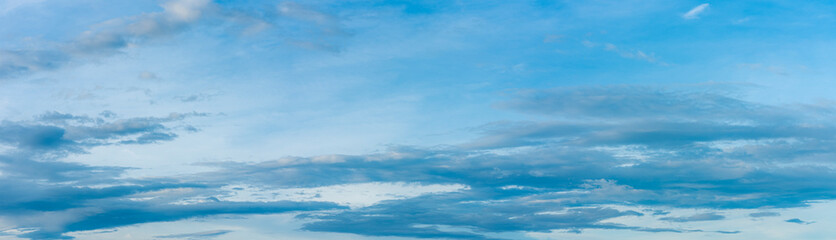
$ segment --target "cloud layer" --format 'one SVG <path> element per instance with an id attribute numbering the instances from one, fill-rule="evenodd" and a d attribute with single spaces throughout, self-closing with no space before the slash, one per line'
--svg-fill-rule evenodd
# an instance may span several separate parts
<path id="1" fill-rule="evenodd" d="M 826 220 L 814 214 L 794 214 L 836 197 L 834 104 L 825 100 L 811 104 L 794 100 L 817 97 L 797 89 L 819 89 L 818 97 L 828 96 L 827 81 L 801 80 L 827 76 L 827 30 L 827 14 L 807 14 L 812 4 L 799 4 L 805 11 L 748 7 L 753 4 L 699 5 L 683 15 L 683 5 L 658 2 L 477 2 L 369 2 L 337 1 L 256 3 L 245 1 L 172 0 L 92 17 L 60 33 L 38 33 L 36 17 L 28 20 L 34 30 L 16 32 L 5 20 L 0 35 L 23 40 L 0 46 L 0 160 L 0 238 L 63 239 L 101 234 L 117 236 L 152 228 L 145 238 L 173 239 L 275 237 L 280 228 L 314 238 L 360 238 L 520 239 L 606 232 L 645 239 L 689 237 L 722 238 L 751 237 L 760 230 L 796 232 L 822 228 Z M 757 81 L 755 88 L 775 88 L 764 97 L 725 88 L 739 79 Z M 22 12 L 49 5 L 15 3 L 0 5 L 0 19 Z M 765 74 L 752 66 L 770 66 L 793 74 Z M 762 37 L 791 29 L 782 42 Z M 772 13 L 816 15 L 816 21 Z M 59 20 L 79 15 L 62 8 Z M 755 9 L 761 16 L 730 16 Z M 782 61 L 787 56 L 806 56 L 799 62 Z M 254 224 L 280 215 L 285 220 Z M 712 21 L 695 21 L 712 13 Z"/>
<path id="2" fill-rule="evenodd" d="M 509 232 L 540 232 L 552 230 L 609 229 L 682 232 L 693 229 L 651 228 L 602 222 L 611 218 L 645 215 L 639 212 L 609 208 L 607 204 L 669 208 L 748 209 L 805 206 L 808 200 L 836 198 L 836 178 L 825 158 L 833 155 L 835 125 L 823 120 L 829 111 L 761 105 L 718 94 L 702 92 L 682 92 L 642 87 L 619 86 L 520 91 L 513 99 L 497 104 L 501 108 L 554 117 L 540 122 L 499 122 L 483 126 L 482 137 L 458 146 L 428 148 L 395 147 L 384 153 L 368 155 L 333 155 L 314 157 L 293 157 L 258 163 L 222 162 L 207 164 L 222 170 L 210 173 L 162 179 L 120 179 L 121 168 L 89 166 L 59 161 L 66 154 L 82 153 L 89 147 L 118 144 L 149 144 L 176 139 L 175 131 L 195 131 L 187 125 L 177 123 L 188 117 L 200 117 L 206 114 L 172 114 L 166 117 L 116 119 L 109 113 L 97 118 L 50 112 L 28 122 L 2 122 L 0 143 L 12 148 L 2 155 L 3 184 L 14 193 L 3 200 L 4 216 L 28 216 L 31 221 L 20 225 L 40 229 L 22 236 L 35 238 L 58 237 L 62 232 L 111 228 L 131 224 L 224 214 L 270 213 L 342 208 L 334 203 L 275 201 L 271 202 L 221 201 L 231 185 L 256 185 L 266 189 L 299 188 L 370 182 L 399 182 L 427 184 L 458 184 L 468 187 L 459 191 L 433 193 L 411 198 L 387 200 L 370 206 L 334 212 L 300 215 L 313 221 L 302 228 L 313 231 L 343 232 L 374 236 L 397 236 L 431 238 L 490 238 L 488 233 Z M 674 222 L 711 221 L 724 220 L 724 216 L 709 212 L 688 216 L 665 216 L 658 220 Z M 60 184 L 74 181 L 73 188 Z M 45 217 L 61 220 L 39 221 Z M 772 216 L 759 213 L 751 217 Z"/>

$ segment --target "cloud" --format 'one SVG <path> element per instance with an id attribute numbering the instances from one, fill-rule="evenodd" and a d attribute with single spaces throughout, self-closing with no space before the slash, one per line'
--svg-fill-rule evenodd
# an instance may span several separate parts
<path id="1" fill-rule="evenodd" d="M 10 145 L 22 149 L 59 151 L 79 151 L 86 147 L 120 144 L 141 144 L 172 140 L 177 135 L 165 124 L 182 120 L 187 117 L 208 115 L 201 113 L 173 113 L 165 117 L 150 117 L 121 119 L 110 121 L 100 118 L 93 118 L 85 116 L 77 116 L 55 112 L 49 112 L 39 116 L 38 121 L 22 122 L 14 122 L 6 121 L 0 122 L 0 143 Z"/>
<path id="2" fill-rule="evenodd" d="M 705 151 L 704 147 L 735 147 L 727 144 L 739 144 L 747 142 L 748 151 L 761 157 L 769 157 L 762 154 L 792 145 L 809 147 L 811 151 L 823 151 L 821 141 L 833 141 L 829 134 L 836 130 L 831 125 L 814 119 L 823 119 L 830 114 L 827 108 L 821 110 L 770 106 L 748 102 L 717 93 L 693 91 L 675 91 L 632 86 L 561 88 L 561 89 L 520 91 L 509 100 L 494 105 L 499 108 L 551 117 L 553 121 L 527 122 L 498 122 L 481 126 L 484 136 L 461 146 L 472 148 L 499 148 L 553 144 L 583 147 L 599 146 L 608 147 L 650 148 L 642 151 L 651 154 L 665 154 L 664 146 L 680 146 L 679 151 Z M 809 139 L 799 144 L 794 139 Z"/>
<path id="3" fill-rule="evenodd" d="M 644 213 L 620 207 L 637 205 L 638 209 L 705 209 L 711 210 L 782 208 L 806 206 L 810 200 L 836 199 L 836 173 L 825 164 L 835 155 L 836 126 L 826 119 L 833 113 L 816 108 L 754 104 L 725 94 L 696 91 L 678 91 L 632 86 L 619 86 L 520 91 L 498 107 L 542 116 L 538 122 L 496 122 L 479 128 L 481 137 L 461 145 L 430 147 L 395 146 L 383 152 L 363 155 L 329 155 L 306 157 L 286 157 L 264 162 L 228 162 L 202 163 L 218 170 L 158 179 L 120 178 L 123 168 L 96 167 L 59 161 L 68 153 L 76 154 L 96 145 L 144 144 L 176 138 L 175 125 L 196 114 L 174 114 L 162 117 L 118 118 L 111 113 L 90 117 L 53 112 L 45 113 L 30 121 L 5 121 L 0 126 L 0 144 L 11 147 L 0 155 L 1 186 L 13 193 L 0 200 L 0 217 L 13 218 L 20 227 L 37 228 L 28 238 L 59 237 L 65 232 L 111 228 L 146 222 L 169 221 L 220 214 L 242 214 L 296 212 L 306 221 L 303 230 L 352 233 L 370 236 L 401 236 L 406 237 L 492 239 L 495 233 L 598 229 L 655 232 L 721 232 L 715 229 L 650 228 L 613 223 L 607 219 L 640 217 Z M 308 194 L 328 188 L 372 183 L 382 186 L 459 186 L 454 190 L 406 194 L 348 208 L 328 199 L 314 196 L 297 202 L 266 198 L 264 202 L 230 198 L 231 194 L 246 190 L 234 186 L 254 186 L 266 196 L 288 189 Z M 722 221 L 724 216 L 712 212 L 688 216 L 665 216 L 657 220 L 675 222 Z"/>
<path id="4" fill-rule="evenodd" d="M 742 64 L 738 64 L 738 68 L 751 70 L 758 71 L 768 72 L 781 76 L 788 76 L 789 74 L 786 69 L 786 68 L 780 66 L 766 65 L 759 63 L 740 63 Z"/>
<path id="5" fill-rule="evenodd" d="M 749 214 L 749 216 L 754 218 L 767 217 L 771 217 L 780 216 L 780 213 L 774 212 L 756 212 L 758 213 L 753 213 Z"/>
<path id="6" fill-rule="evenodd" d="M 511 100 L 495 104 L 500 108 L 530 113 L 549 115 L 563 115 L 578 118 L 590 117 L 597 118 L 640 118 L 645 119 L 668 118 L 672 119 L 679 118 L 685 119 L 702 118 L 739 118 L 749 116 L 774 118 L 779 116 L 773 107 L 744 101 L 719 93 L 700 91 L 680 91 L 638 86 L 624 85 L 620 86 L 594 87 L 572 87 L 543 90 L 523 90 L 516 92 Z"/>
<path id="7" fill-rule="evenodd" d="M 65 43 L 54 49 L 30 50 L 3 50 L 0 59 L 0 78 L 41 71 L 56 69 L 78 58 L 85 58 L 114 55 L 124 48 L 163 36 L 170 35 L 180 32 L 197 22 L 212 5 L 209 0 L 173 0 L 162 4 L 164 11 L 151 13 L 130 17 L 112 19 L 90 28 L 72 41 Z"/>
<path id="8" fill-rule="evenodd" d="M 101 166 L 94 167 L 76 163 L 63 162 L 59 160 L 70 154 L 84 153 L 88 149 L 95 146 L 129 144 L 147 144 L 173 140 L 177 135 L 170 125 L 189 117 L 207 115 L 198 113 L 173 113 L 165 117 L 151 117 L 116 119 L 72 115 L 55 112 L 47 112 L 30 121 L 0 121 L 0 145 L 9 146 L 9 150 L 0 153 L 0 169 L 6 178 L 13 179 L 44 180 L 50 182 L 73 182 L 84 184 L 106 181 L 119 176 L 125 168 Z M 106 111 L 104 115 L 113 114 Z"/>
<path id="9" fill-rule="evenodd" d="M 693 8 L 686 13 L 682 15 L 682 18 L 687 19 L 695 19 L 699 17 L 699 15 L 706 11 L 709 7 L 709 3 L 705 3 L 697 6 Z"/>
<path id="10" fill-rule="evenodd" d="M 341 28 L 336 17 L 293 2 L 283 2 L 274 9 L 244 10 L 229 8 L 222 4 L 216 4 L 210 0 L 172 0 L 161 3 L 162 11 L 112 19 L 93 25 L 73 39 L 52 47 L 44 47 L 40 49 L 18 49 L 0 50 L 0 79 L 14 77 L 37 72 L 54 70 L 73 62 L 83 62 L 122 53 L 124 49 L 138 46 L 157 39 L 176 35 L 201 24 L 210 18 L 231 23 L 223 26 L 230 29 L 242 28 L 242 32 L 251 34 L 265 29 L 279 27 L 286 29 L 303 29 L 298 32 L 289 33 L 278 37 L 286 43 L 313 49 L 328 51 L 339 51 L 338 41 L 349 34 Z M 142 72 L 139 78 L 148 79 L 156 78 L 153 73 Z M 314 29 L 316 33 L 308 33 L 308 29 Z"/>
<path id="11" fill-rule="evenodd" d="M 155 73 L 146 71 L 143 71 L 137 76 L 141 79 L 151 80 L 154 79 L 158 79 L 158 77 Z"/>
<path id="12" fill-rule="evenodd" d="M 604 46 L 604 50 L 614 52 L 625 58 L 632 59 L 641 60 L 652 63 L 658 63 L 664 65 L 668 63 L 660 62 L 653 53 L 646 53 L 640 50 L 624 50 L 619 48 L 613 44 L 607 42 Z"/>
<path id="13" fill-rule="evenodd" d="M 71 58 L 66 53 L 55 50 L 0 50 L 0 78 L 3 78 L 20 74 L 38 71 L 53 70 L 65 64 Z"/>
<path id="14" fill-rule="evenodd" d="M 116 205 L 104 211 L 85 217 L 79 221 L 73 222 L 64 227 L 66 231 L 75 231 L 101 229 L 116 227 L 139 223 L 152 222 L 171 221 L 194 217 L 224 214 L 264 214 L 303 211 L 335 209 L 343 208 L 333 203 L 280 201 L 272 202 L 211 202 L 183 205 L 136 203 L 124 202 L 120 205 Z"/>
<path id="15" fill-rule="evenodd" d="M 312 31 L 315 31 L 316 38 L 304 38 L 292 37 L 287 39 L 287 43 L 303 48 L 308 49 L 335 53 L 341 51 L 338 41 L 344 37 L 352 35 L 341 27 L 339 19 L 335 16 L 317 10 L 308 6 L 293 2 L 282 2 L 277 7 L 277 15 L 295 20 Z"/>
<path id="16" fill-rule="evenodd" d="M 173 234 L 169 235 L 155 236 L 155 238 L 176 238 L 199 239 L 206 239 L 211 238 L 222 235 L 232 232 L 231 230 L 210 230 L 212 231 L 207 231 L 191 233 L 181 234 Z"/>
<path id="17" fill-rule="evenodd" d="M 658 60 L 654 53 L 645 53 L 644 51 L 633 49 L 622 49 L 611 43 L 603 43 L 603 50 L 616 53 L 623 58 L 639 60 L 658 64 L 665 66 L 669 65 L 668 63 L 664 62 Z M 602 44 L 592 42 L 588 40 L 584 40 L 580 42 L 586 47 L 589 48 L 595 48 Z"/>
<path id="18" fill-rule="evenodd" d="M 14 11 L 16 9 L 28 6 L 40 4 L 41 3 L 45 1 L 43 0 L 5 0 L 7 1 L 0 2 L 0 16 L 2 16 Z"/>
<path id="19" fill-rule="evenodd" d="M 44 218 L 63 213 L 71 213 L 73 217 L 60 222 L 46 221 L 42 218 L 34 218 L 38 222 L 33 222 L 31 227 L 38 227 L 37 231 L 24 234 L 19 236 L 36 239 L 55 238 L 62 238 L 63 232 L 105 229 L 134 224 L 152 222 L 174 221 L 189 218 L 225 214 L 263 214 L 334 209 L 341 208 L 334 203 L 281 201 L 275 202 L 213 202 L 185 205 L 176 205 L 157 202 L 140 202 L 128 200 L 111 200 L 97 201 L 92 207 L 74 209 L 70 212 L 47 212 Z"/>
<path id="20" fill-rule="evenodd" d="M 67 52 L 83 55 L 112 54 L 121 49 L 147 40 L 180 32 L 195 23 L 213 7 L 211 0 L 175 0 L 162 3 L 163 11 L 125 18 L 109 20 L 85 32 L 67 47 Z"/>
<path id="21" fill-rule="evenodd" d="M 725 217 L 721 215 L 719 215 L 715 213 L 703 213 L 685 217 L 668 217 L 660 218 L 660 220 L 675 222 L 683 222 L 704 221 L 713 221 L 725 219 Z"/>
<path id="22" fill-rule="evenodd" d="M 670 214 L 670 212 L 669 211 L 659 210 L 647 209 L 644 211 L 649 212 L 651 212 L 653 216 L 666 215 Z"/>
<path id="23" fill-rule="evenodd" d="M 34 239 L 62 239 L 65 232 L 74 231 L 102 229 L 147 222 L 170 221 L 188 218 L 221 214 L 271 213 L 343 208 L 333 203 L 280 201 L 266 202 L 234 202 L 214 201 L 194 202 L 187 204 L 174 204 L 183 199 L 222 192 L 215 184 L 191 183 L 176 179 L 157 179 L 145 180 L 125 178 L 121 176 L 125 168 L 87 165 L 59 161 L 70 153 L 82 153 L 91 147 L 115 144 L 148 144 L 160 141 L 167 141 L 176 137 L 169 125 L 194 116 L 206 116 L 198 113 L 173 113 L 164 117 L 146 117 L 115 119 L 113 112 L 103 112 L 104 118 L 49 112 L 28 121 L 3 121 L 0 125 L 0 144 L 11 147 L 0 154 L 0 186 L 6 193 L 0 201 L 0 219 L 14 219 L 17 228 L 31 228 L 36 230 L 19 236 Z"/>
<path id="24" fill-rule="evenodd" d="M 450 194 L 431 195 L 397 201 L 391 201 L 365 208 L 321 217 L 309 216 L 321 220 L 305 225 L 303 229 L 314 231 L 343 232 L 374 236 L 394 236 L 428 238 L 475 239 L 492 239 L 477 232 L 538 231 L 545 231 L 553 229 L 596 228 L 610 229 L 629 228 L 623 225 L 600 223 L 601 220 L 623 216 L 637 216 L 642 214 L 631 211 L 620 211 L 608 208 L 575 208 L 567 209 L 562 206 L 546 202 L 536 203 L 522 198 L 498 199 L 491 201 L 467 201 L 484 196 L 469 196 L 476 193 L 454 193 Z M 462 227 L 471 231 L 442 231 L 437 226 Z"/>
<path id="25" fill-rule="evenodd" d="M 375 154 L 285 158 L 259 163 L 214 163 L 221 171 L 199 176 L 206 181 L 271 185 L 277 187 L 298 187 L 370 182 L 418 182 L 426 184 L 462 184 L 470 187 L 465 191 L 386 201 L 364 208 L 330 214 L 304 216 L 318 221 L 305 226 L 307 230 L 346 232 L 375 236 L 445 237 L 450 238 L 487 238 L 491 232 L 602 228 L 648 231 L 689 232 L 685 229 L 650 229 L 633 226 L 603 224 L 602 220 L 618 216 L 638 216 L 638 212 L 587 210 L 602 204 L 654 206 L 672 208 L 737 209 L 780 208 L 805 206 L 809 200 L 836 198 L 833 169 L 821 167 L 833 153 L 835 125 L 824 120 L 829 112 L 791 106 L 772 106 L 752 103 L 719 93 L 695 91 L 678 91 L 632 86 L 617 86 L 524 91 L 498 107 L 549 117 L 539 122 L 498 122 L 481 127 L 483 136 L 465 145 L 431 148 L 395 147 L 384 153 Z M 664 217 L 659 220 L 677 222 L 723 220 L 716 212 L 690 216 Z M 556 215 L 571 213 L 573 221 L 563 222 Z M 387 229 L 372 229 L 365 227 L 386 222 Z M 471 214 L 475 208 L 486 214 Z"/>
<path id="26" fill-rule="evenodd" d="M 813 222 L 803 221 L 803 220 L 796 218 L 791 219 L 785 220 L 785 222 L 801 224 L 805 224 L 804 225 L 815 223 Z"/>
<path id="27" fill-rule="evenodd" d="M 176 99 L 182 102 L 193 102 L 204 101 L 208 101 L 222 94 L 218 91 L 210 91 L 208 92 L 200 93 L 182 96 L 175 96 L 174 99 Z"/>

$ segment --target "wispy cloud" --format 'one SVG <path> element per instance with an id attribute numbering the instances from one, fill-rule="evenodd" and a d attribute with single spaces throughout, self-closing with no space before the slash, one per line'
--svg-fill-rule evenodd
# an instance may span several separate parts
<path id="1" fill-rule="evenodd" d="M 603 43 L 603 50 L 615 53 L 624 58 L 628 59 L 632 59 L 644 61 L 651 63 L 659 64 L 665 66 L 669 65 L 669 64 L 658 60 L 654 53 L 646 53 L 642 50 L 630 49 L 626 49 L 620 48 L 615 45 L 611 43 Z M 589 48 L 595 48 L 600 44 L 585 40 L 580 43 Z"/>
<path id="2" fill-rule="evenodd" d="M 45 1 L 46 0 L 5 0 L 7 1 L 0 2 L 0 16 L 7 14 L 10 12 L 14 11 L 16 9 L 27 6 L 39 4 Z"/>
<path id="3" fill-rule="evenodd" d="M 685 19 L 694 19 L 699 18 L 699 15 L 703 13 L 709 9 L 709 3 L 704 3 L 693 8 L 686 13 L 681 16 Z"/>
<path id="4" fill-rule="evenodd" d="M 361 155 L 329 155 L 309 157 L 290 157 L 256 163 L 236 162 L 203 163 L 219 169 L 211 172 L 153 180 L 119 178 L 124 168 L 95 167 L 61 161 L 54 153 L 81 152 L 90 147 L 111 144 L 147 144 L 177 137 L 168 125 L 185 119 L 185 114 L 116 120 L 114 116 L 99 118 L 49 112 L 30 122 L 4 122 L 0 127 L 0 143 L 16 149 L 1 155 L 3 176 L 23 176 L 15 179 L 42 179 L 46 182 L 1 181 L 11 193 L 0 202 L 2 216 L 30 216 L 31 222 L 19 222 L 20 226 L 40 229 L 22 236 L 36 238 L 61 236 L 64 232 L 110 228 L 146 222 L 169 221 L 219 214 L 241 214 L 301 212 L 300 217 L 311 221 L 302 228 L 313 231 L 342 232 L 373 236 L 429 237 L 490 239 L 489 233 L 498 232 L 599 229 L 616 229 L 652 232 L 691 232 L 696 230 L 645 227 L 610 223 L 606 219 L 645 216 L 640 212 L 601 206 L 619 204 L 672 208 L 749 209 L 805 206 L 810 199 L 836 199 L 836 176 L 831 169 L 816 167 L 817 158 L 836 155 L 831 146 L 836 140 L 836 125 L 816 117 L 821 111 L 761 105 L 719 94 L 696 91 L 685 92 L 630 86 L 522 91 L 500 107 L 548 117 L 540 122 L 500 122 L 483 126 L 483 137 L 462 145 L 432 148 L 396 147 L 381 153 Z M 379 182 L 378 186 L 453 186 L 451 190 L 428 190 L 350 208 L 327 198 L 311 197 L 290 201 L 270 197 L 255 201 L 227 197 L 242 191 L 263 191 L 263 195 L 275 195 L 277 189 L 297 189 L 298 193 L 329 192 L 315 188 Z M 726 218 L 713 212 L 688 216 L 669 216 L 658 220 L 675 222 L 720 221 Z M 36 221 L 56 214 L 65 216 L 62 221 Z M 112 187 L 92 188 L 92 184 L 105 184 Z M 236 186 L 261 186 L 246 190 Z M 72 188 L 58 183 L 75 182 Z M 338 211 L 318 212 L 327 209 L 343 209 Z M 467 229 L 461 231 L 437 226 Z"/>
<path id="5" fill-rule="evenodd" d="M 713 221 L 725 219 L 725 217 L 721 215 L 719 215 L 715 213 L 703 213 L 685 217 L 668 217 L 660 218 L 660 220 L 675 222 L 683 222 L 704 221 Z"/>
<path id="6" fill-rule="evenodd" d="M 56 69 L 77 58 L 101 57 L 115 54 L 125 48 L 159 37 L 178 33 L 200 20 L 213 5 L 209 0 L 175 0 L 162 3 L 163 11 L 128 17 L 112 19 L 91 27 L 76 38 L 53 49 L 39 49 L 3 50 L 0 59 L 0 78 L 33 72 Z"/>
<path id="7" fill-rule="evenodd" d="M 647 54 L 642 51 L 638 50 L 624 50 L 620 49 L 613 44 L 607 43 L 605 46 L 605 50 L 614 52 L 618 53 L 621 57 L 628 58 L 642 60 L 653 63 L 657 63 L 658 61 L 653 53 Z"/>
<path id="8" fill-rule="evenodd" d="M 335 51 L 339 49 L 334 36 L 344 36 L 348 35 L 339 25 L 337 18 L 292 2 L 285 2 L 272 9 L 245 11 L 237 9 L 225 8 L 223 4 L 217 4 L 210 0 L 171 0 L 161 4 L 163 11 L 110 19 L 91 26 L 72 40 L 58 44 L 54 47 L 12 49 L 0 50 L 0 78 L 7 78 L 42 71 L 53 70 L 64 66 L 73 61 L 87 61 L 122 53 L 126 48 L 136 47 L 156 39 L 173 36 L 186 31 L 210 19 L 227 22 L 230 28 L 242 28 L 244 32 L 251 34 L 274 26 L 277 19 L 283 18 L 294 20 L 299 23 L 309 23 L 306 29 L 317 29 L 319 36 L 307 39 L 305 33 L 295 37 L 281 36 L 286 43 L 328 51 Z M 141 78 L 150 78 L 149 74 L 141 74 Z M 294 25 L 284 21 L 282 25 Z"/>
<path id="9" fill-rule="evenodd" d="M 204 114 L 171 114 L 165 117 L 149 117 L 118 119 L 114 120 L 112 114 L 103 114 L 108 118 L 97 118 L 50 112 L 37 117 L 35 120 L 18 122 L 5 121 L 0 124 L 0 144 L 12 148 L 0 153 L 0 188 L 8 192 L 0 202 L 0 218 L 19 218 L 15 222 L 18 228 L 33 228 L 37 230 L 21 234 L 20 237 L 39 239 L 65 238 L 64 232 L 103 229 L 148 222 L 171 221 L 193 217 L 226 214 L 283 213 L 281 212 L 345 208 L 333 203 L 309 201 L 304 202 L 284 201 L 261 202 L 245 201 L 222 201 L 208 197 L 220 190 L 215 184 L 188 182 L 183 179 L 160 179 L 148 180 L 121 178 L 122 173 L 127 169 L 116 167 L 100 167 L 60 161 L 70 153 L 81 154 L 92 147 L 117 144 L 147 144 L 172 140 L 178 136 L 168 124 L 181 121 L 189 116 L 199 116 Z M 184 203 L 177 203 L 185 198 L 200 198 L 209 200 Z"/>
<path id="10" fill-rule="evenodd" d="M 460 147 L 433 149 L 395 148 L 386 153 L 335 158 L 298 158 L 250 164 L 219 163 L 225 170 L 202 177 L 230 183 L 244 182 L 285 186 L 314 186 L 354 182 L 418 182 L 438 184 L 462 184 L 470 187 L 466 191 L 435 194 L 383 203 L 330 215 L 305 215 L 311 220 L 321 220 L 305 226 L 307 230 L 348 232 L 374 236 L 444 237 L 451 238 L 489 238 L 479 232 L 599 228 L 644 231 L 693 231 L 680 229 L 647 229 L 634 226 L 605 224 L 603 220 L 620 216 L 639 216 L 638 212 L 590 208 L 599 204 L 625 203 L 682 208 L 701 208 L 724 209 L 804 206 L 807 200 L 836 197 L 828 191 L 807 191 L 812 188 L 836 189 L 836 185 L 827 183 L 833 178 L 830 169 L 798 166 L 790 169 L 780 165 L 785 162 L 797 162 L 823 152 L 833 153 L 827 144 L 836 141 L 833 137 L 836 127 L 831 124 L 804 122 L 805 116 L 818 113 L 755 104 L 724 95 L 702 92 L 680 92 L 640 87 L 614 87 L 561 89 L 520 93 L 519 99 L 502 107 L 557 117 L 560 121 L 510 123 L 502 122 L 485 126 L 485 137 Z M 660 218 L 664 221 L 683 222 L 725 220 L 723 216 L 714 212 L 689 216 Z M 474 232 L 454 232 L 419 225 L 427 222 L 478 230 Z M 384 229 L 367 227 L 381 222 L 391 223 Z M 485 214 L 471 217 L 474 208 Z"/>
<path id="11" fill-rule="evenodd" d="M 563 6 L 547 2 L 448 3 L 387 2 L 276 2 L 165 0 L 159 10 L 131 10 L 93 16 L 58 34 L 2 28 L 2 35 L 38 35 L 60 44 L 4 44 L 0 57 L 0 71 L 10 75 L 44 72 L 4 83 L 0 93 L 0 174 L 0 235 L 35 239 L 94 238 L 105 232 L 114 239 L 141 231 L 139 238 L 183 239 L 276 237 L 278 229 L 328 238 L 389 238 L 516 239 L 554 234 L 586 234 L 569 237 L 582 238 L 604 232 L 627 238 L 707 238 L 728 234 L 752 235 L 751 222 L 786 228 L 823 228 L 824 215 L 797 213 L 821 201 L 836 200 L 836 148 L 836 108 L 832 102 L 790 105 L 762 102 L 747 93 L 686 83 L 709 77 L 737 77 L 734 62 L 750 62 L 744 53 L 760 53 L 758 44 L 720 50 L 715 47 L 730 45 L 718 35 L 669 30 L 683 24 L 658 20 L 680 17 L 668 3 L 635 9 L 630 1 L 615 9 L 605 3 L 586 10 L 582 1 Z M 751 22 L 746 34 L 735 35 L 734 43 L 749 42 L 747 36 L 766 36 L 758 23 Z M 681 17 L 693 19 L 707 16 L 708 3 Z M 766 58 L 785 62 L 783 51 L 765 51 Z M 266 218 L 284 218 L 269 225 L 251 223 Z M 766 65 L 743 65 L 741 69 L 772 70 Z M 328 52 L 276 47 L 280 43 Z M 42 72 L 71 66 L 87 65 L 68 71 Z M 358 38 L 347 45 L 341 39 L 354 33 Z M 762 46 L 786 46 L 760 38 Z M 61 19 L 78 15 L 62 8 Z M 637 85 L 576 85 L 629 82 Z M 170 39 L 190 44 L 154 44 Z M 678 65 L 659 69 L 664 60 Z M 496 75 L 497 69 L 521 74 Z M 640 42 L 664 32 L 666 37 Z M 608 29 L 587 36 L 589 29 Z M 374 141 L 357 140 L 385 134 Z M 826 74 L 806 63 L 815 74 Z M 785 52 L 807 54 L 788 47 Z M 667 87 L 656 87 L 662 77 Z M 769 32 L 785 29 L 771 25 Z"/>
<path id="12" fill-rule="evenodd" d="M 748 214 L 750 215 L 748 216 L 755 218 L 767 217 L 771 217 L 780 216 L 780 213 L 774 212 L 759 212 L 755 213 Z"/>
<path id="13" fill-rule="evenodd" d="M 210 231 L 207 231 L 191 233 L 181 234 L 176 234 L 156 236 L 154 237 L 158 238 L 176 238 L 199 239 L 207 239 L 226 234 L 232 232 L 231 230 L 214 230 Z"/>
<path id="14" fill-rule="evenodd" d="M 801 224 L 805 225 L 814 223 L 815 222 L 804 221 L 798 218 L 794 218 L 790 219 L 784 221 L 786 222 L 800 224 Z"/>

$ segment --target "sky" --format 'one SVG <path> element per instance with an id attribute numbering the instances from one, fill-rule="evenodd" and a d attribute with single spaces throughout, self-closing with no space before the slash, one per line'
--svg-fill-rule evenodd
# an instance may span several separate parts
<path id="1" fill-rule="evenodd" d="M 829 1 L 606 1 L 365 1 L 343 0 L 278 1 L 226 0 L 0 0 L 0 239 L 583 239 L 823 239 L 836 235 L 836 158 L 836 58 L 836 4 Z"/>

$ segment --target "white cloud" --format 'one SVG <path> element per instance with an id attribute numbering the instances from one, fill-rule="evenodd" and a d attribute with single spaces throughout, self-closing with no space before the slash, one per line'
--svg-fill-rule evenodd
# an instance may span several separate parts
<path id="1" fill-rule="evenodd" d="M 298 201 L 327 201 L 355 208 L 371 206 L 381 201 L 415 197 L 426 194 L 451 192 L 468 190 L 469 186 L 458 184 L 423 184 L 399 182 L 370 182 L 372 183 L 345 184 L 311 188 L 292 188 L 269 190 L 251 186 L 242 186 L 234 185 L 223 188 L 231 192 L 230 196 L 219 196 L 218 199 L 225 201 L 238 201 L 242 202 L 253 201 L 279 201 L 283 200 Z"/>
<path id="2" fill-rule="evenodd" d="M 38 4 L 44 1 L 45 0 L 3 0 L 5 1 L 0 1 L 0 16 L 7 14 L 19 8 L 28 6 Z"/>
<path id="3" fill-rule="evenodd" d="M 604 50 L 613 52 L 617 53 L 622 57 L 630 59 L 634 59 L 646 61 L 652 63 L 658 63 L 662 65 L 666 65 L 668 63 L 660 62 L 653 53 L 648 54 L 640 50 L 627 50 L 619 49 L 616 45 L 607 42 L 604 46 Z"/>
<path id="4" fill-rule="evenodd" d="M 709 7 L 709 3 L 705 3 L 695 7 L 683 15 L 681 16 L 685 19 L 695 19 L 699 17 L 699 15 L 706 11 Z"/>
<path id="5" fill-rule="evenodd" d="M 183 21 L 193 21 L 200 17 L 202 10 L 206 8 L 210 4 L 210 0 L 183 0 L 179 1 L 173 1 L 162 4 L 168 17 Z"/>

